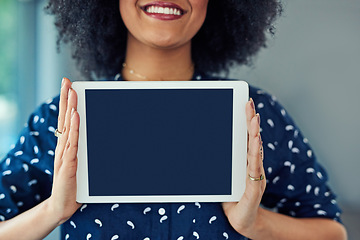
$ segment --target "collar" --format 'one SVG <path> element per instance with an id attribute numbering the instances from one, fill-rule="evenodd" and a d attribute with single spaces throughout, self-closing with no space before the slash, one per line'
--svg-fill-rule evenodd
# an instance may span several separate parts
<path id="1" fill-rule="evenodd" d="M 206 80 L 204 79 L 210 80 L 214 78 L 209 76 L 208 76 L 199 72 L 196 70 L 195 70 L 193 75 L 192 80 L 200 81 L 202 80 Z M 117 73 L 114 77 L 113 79 L 116 81 L 123 81 L 123 79 L 121 73 Z"/>

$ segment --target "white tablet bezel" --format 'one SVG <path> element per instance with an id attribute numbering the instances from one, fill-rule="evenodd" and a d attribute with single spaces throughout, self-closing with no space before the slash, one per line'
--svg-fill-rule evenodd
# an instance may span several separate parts
<path id="1" fill-rule="evenodd" d="M 226 202 L 239 201 L 245 190 L 247 154 L 247 131 L 245 111 L 245 106 L 249 96 L 248 84 L 243 81 L 236 80 L 234 81 L 130 81 L 80 81 L 72 83 L 72 88 L 77 92 L 78 100 L 77 110 L 80 116 L 80 121 L 77 178 L 77 202 L 82 203 L 111 203 L 115 202 L 124 203 L 155 202 Z M 131 196 L 89 196 L 88 177 L 87 150 L 86 121 L 85 91 L 88 89 L 233 89 L 233 130 L 232 153 L 232 185 L 231 195 L 191 195 Z"/>

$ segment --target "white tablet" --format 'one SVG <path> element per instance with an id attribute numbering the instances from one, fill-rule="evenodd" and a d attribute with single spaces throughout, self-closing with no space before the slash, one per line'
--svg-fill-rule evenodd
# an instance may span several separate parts
<path id="1" fill-rule="evenodd" d="M 77 201 L 81 203 L 140 202 L 216 202 L 239 201 L 245 189 L 247 153 L 247 133 L 245 111 L 245 106 L 248 99 L 248 85 L 244 81 L 160 81 L 152 82 L 100 81 L 87 82 L 79 81 L 72 85 L 78 96 L 78 111 L 80 115 L 80 128 L 77 175 Z"/>

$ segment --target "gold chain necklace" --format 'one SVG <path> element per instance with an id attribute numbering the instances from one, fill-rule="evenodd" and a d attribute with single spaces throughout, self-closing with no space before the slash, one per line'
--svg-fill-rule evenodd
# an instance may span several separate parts
<path id="1" fill-rule="evenodd" d="M 135 76 L 140 79 L 145 80 L 151 80 L 146 76 L 141 74 L 135 71 L 131 68 L 124 62 L 122 65 L 123 67 L 123 69 L 127 70 L 129 73 Z M 193 72 L 194 68 L 194 64 L 190 64 L 192 65 L 190 66 L 186 73 L 191 72 L 189 71 Z M 181 80 L 179 79 L 173 79 L 176 80 Z"/>

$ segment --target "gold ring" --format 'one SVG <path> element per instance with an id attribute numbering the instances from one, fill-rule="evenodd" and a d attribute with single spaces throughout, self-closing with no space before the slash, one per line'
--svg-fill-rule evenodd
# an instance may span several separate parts
<path id="1" fill-rule="evenodd" d="M 62 132 L 60 132 L 57 128 L 54 133 L 55 136 L 59 138 L 60 136 L 61 138 Z"/>
<path id="2" fill-rule="evenodd" d="M 249 179 L 253 181 L 260 181 L 264 179 L 264 178 L 263 174 L 259 175 L 261 176 L 257 178 L 256 177 L 252 177 L 249 173 L 248 175 Z"/>

